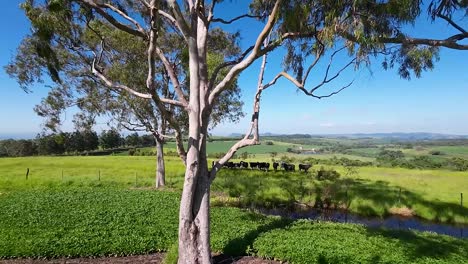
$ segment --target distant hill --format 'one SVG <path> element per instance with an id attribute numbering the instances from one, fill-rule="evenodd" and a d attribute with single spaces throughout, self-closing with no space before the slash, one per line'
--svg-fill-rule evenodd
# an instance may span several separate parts
<path id="1" fill-rule="evenodd" d="M 326 135 L 320 135 L 326 137 L 334 137 L 357 138 L 364 138 L 385 139 L 409 140 L 430 140 L 453 139 L 468 139 L 468 135 L 456 135 L 436 133 L 421 132 L 407 133 L 397 132 L 392 133 L 362 133 L 348 134 Z"/>
<path id="2" fill-rule="evenodd" d="M 390 139 L 407 141 L 430 140 L 458 139 L 468 139 L 468 135 L 457 135 L 437 133 L 421 132 L 405 133 L 401 132 L 385 133 L 361 133 L 339 134 L 277 134 L 268 132 L 266 133 L 262 133 L 261 136 L 268 137 L 277 137 L 300 138 L 309 138 L 313 137 L 328 138 L 340 138 L 359 139 L 363 139 L 367 138 L 372 139 Z M 233 137 L 240 137 L 244 135 L 240 133 L 233 133 L 228 136 Z"/>
<path id="3" fill-rule="evenodd" d="M 36 137 L 37 133 L 0 133 L 0 140 L 11 139 L 32 139 Z"/>

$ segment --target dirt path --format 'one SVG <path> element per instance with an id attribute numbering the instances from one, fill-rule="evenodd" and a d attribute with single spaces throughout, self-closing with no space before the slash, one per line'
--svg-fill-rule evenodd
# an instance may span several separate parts
<path id="1" fill-rule="evenodd" d="M 121 257 L 86 258 L 67 259 L 67 258 L 48 260 L 30 259 L 22 259 L 0 260 L 0 264 L 134 264 L 161 264 L 164 257 L 164 253 L 155 253 L 157 254 L 144 255 Z M 238 257 L 234 257 L 223 255 L 218 255 L 213 258 L 215 264 L 279 264 L 280 262 L 265 260 L 248 256 Z"/>

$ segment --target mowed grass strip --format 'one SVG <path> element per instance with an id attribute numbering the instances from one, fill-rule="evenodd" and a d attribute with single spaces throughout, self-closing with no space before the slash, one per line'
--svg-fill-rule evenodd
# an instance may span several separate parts
<path id="1" fill-rule="evenodd" d="M 142 254 L 158 251 L 166 251 L 174 245 L 177 237 L 179 195 L 175 193 L 143 190 L 128 190 L 108 188 L 66 188 L 62 189 L 22 191 L 0 195 L 0 258 L 16 258 L 21 257 L 44 258 Z M 255 254 L 259 256 L 297 263 L 463 263 L 467 258 L 468 241 L 426 233 L 370 230 L 358 225 L 346 224 L 315 223 L 303 221 L 294 221 L 273 217 L 268 217 L 233 208 L 213 208 L 211 214 L 213 251 L 232 255 Z"/>

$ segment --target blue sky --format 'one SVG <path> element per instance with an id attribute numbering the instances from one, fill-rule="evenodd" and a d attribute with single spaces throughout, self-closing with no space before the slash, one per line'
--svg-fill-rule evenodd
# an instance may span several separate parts
<path id="1" fill-rule="evenodd" d="M 343 92 L 331 98 L 319 100 L 305 96 L 296 90 L 294 86 L 283 80 L 264 92 L 262 99 L 260 126 L 261 132 L 326 134 L 331 133 L 417 132 L 431 132 L 468 135 L 468 52 L 441 49 L 440 60 L 433 71 L 423 73 L 420 79 L 412 78 L 410 82 L 399 78 L 395 70 L 383 71 L 379 61 L 374 61 L 370 68 L 363 68 L 357 71 L 348 72 L 332 86 L 323 89 L 323 93 L 354 79 L 354 84 Z M 11 134 L 30 135 L 40 131 L 42 120 L 34 113 L 33 108 L 47 94 L 48 88 L 43 85 L 37 85 L 30 94 L 26 94 L 13 79 L 9 78 L 2 68 L 0 74 L 0 134 Z M 10 60 L 22 38 L 29 33 L 29 24 L 19 7 L 20 0 L 5 1 L 0 19 L 0 31 L 3 37 L 0 43 L 0 63 L 2 67 Z M 242 97 L 247 117 L 236 124 L 222 124 L 213 130 L 213 134 L 226 135 L 232 133 L 244 133 L 248 128 L 252 101 L 256 86 L 259 67 L 258 61 L 240 76 L 239 84 L 242 89 Z M 444 37 L 451 31 L 445 23 L 430 23 L 422 20 L 416 23 L 417 30 L 409 29 L 414 35 Z M 246 47 L 260 30 L 260 25 L 249 19 L 225 28 L 241 30 L 242 35 L 241 46 Z M 265 78 L 266 83 L 281 70 L 281 49 L 269 57 Z M 230 12 L 234 10 L 241 12 L 247 8 L 239 5 L 240 1 L 225 1 L 228 6 L 217 10 L 220 16 L 233 17 Z M 63 130 L 72 130 L 71 118 L 74 110 L 69 110 Z M 323 72 L 318 69 L 313 76 L 320 79 Z M 96 129 L 103 129 L 102 125 Z"/>

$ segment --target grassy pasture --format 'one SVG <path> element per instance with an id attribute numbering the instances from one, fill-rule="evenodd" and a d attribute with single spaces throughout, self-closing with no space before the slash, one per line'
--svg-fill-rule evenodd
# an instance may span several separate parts
<path id="1" fill-rule="evenodd" d="M 56 189 L 24 190 L 0 195 L 0 259 L 24 257 L 40 258 L 144 254 L 159 251 L 165 251 L 173 247 L 177 237 L 177 217 L 179 194 L 171 192 L 100 187 L 86 188 L 69 188 L 61 187 Z M 234 208 L 216 207 L 211 210 L 212 234 L 211 244 L 214 252 L 221 252 L 231 255 L 252 254 L 267 258 L 273 258 L 291 263 L 420 263 L 464 263 L 468 257 L 468 241 L 429 233 L 392 231 L 369 229 L 359 225 L 300 221 L 294 221 L 273 217 L 267 217 Z"/>
<path id="2" fill-rule="evenodd" d="M 246 152 L 250 154 L 265 154 L 273 152 L 282 153 L 286 152 L 287 148 L 294 148 L 299 146 L 299 145 L 277 141 L 271 141 L 274 145 L 266 145 L 266 141 L 261 141 L 263 142 L 259 145 L 252 146 L 241 149 L 238 153 Z M 213 141 L 207 143 L 207 154 L 220 153 L 226 153 L 237 141 Z M 175 142 L 168 142 L 165 146 L 165 148 L 170 149 L 175 149 Z"/>
<path id="3" fill-rule="evenodd" d="M 460 207 L 460 193 L 464 193 L 466 198 L 468 191 L 468 175 L 464 172 L 437 170 L 413 170 L 398 168 L 360 167 L 357 175 L 346 176 L 346 171 L 341 167 L 335 167 L 343 176 L 335 182 L 319 181 L 315 180 L 312 172 L 307 174 L 303 173 L 265 172 L 245 170 L 222 170 L 213 184 L 213 198 L 215 203 L 240 203 L 246 205 L 254 204 L 269 207 L 282 205 L 297 201 L 313 205 L 319 195 L 328 194 L 337 207 L 350 202 L 349 209 L 359 214 L 385 216 L 392 207 L 407 207 L 413 210 L 415 214 L 426 219 L 447 222 L 468 223 L 468 203 L 465 198 L 464 206 Z M 8 158 L 0 159 L 0 192 L 5 193 L 34 188 L 59 188 L 65 186 L 77 187 L 112 186 L 121 188 L 150 187 L 154 185 L 155 157 L 143 156 L 106 156 L 104 157 L 48 157 Z M 177 157 L 168 157 L 166 161 L 167 171 L 167 184 L 169 188 L 177 190 L 182 189 L 184 169 Z M 30 168 L 29 179 L 25 178 L 26 168 Z"/>
<path id="4" fill-rule="evenodd" d="M 384 216 L 390 213 L 391 208 L 410 208 L 416 216 L 440 222 L 449 222 L 468 223 L 468 207 L 465 200 L 463 207 L 460 206 L 460 193 L 466 194 L 468 190 L 468 178 L 466 174 L 461 172 L 426 170 L 415 170 L 392 168 L 360 167 L 357 175 L 347 176 L 344 168 L 336 166 L 332 168 L 340 172 L 343 177 L 333 182 L 315 180 L 312 173 L 256 172 L 246 172 L 231 170 L 224 170 L 219 174 L 219 178 L 215 183 L 214 190 L 227 192 L 231 198 L 239 197 L 240 201 L 247 205 L 253 204 L 271 207 L 296 201 L 313 205 L 320 195 L 322 199 L 329 197 L 335 206 L 342 207 L 349 203 L 349 210 L 362 215 L 373 216 Z"/>

